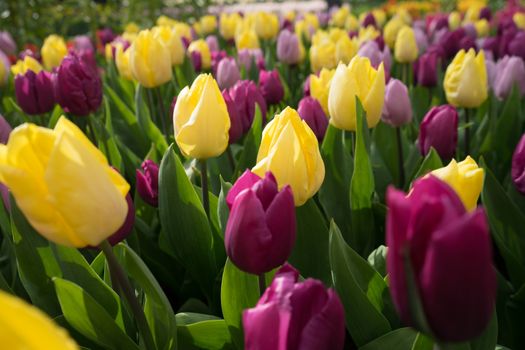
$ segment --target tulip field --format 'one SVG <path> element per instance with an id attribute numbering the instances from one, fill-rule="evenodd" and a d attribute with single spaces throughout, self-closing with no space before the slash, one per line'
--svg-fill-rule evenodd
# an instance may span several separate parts
<path id="1" fill-rule="evenodd" d="M 195 349 L 264 350 L 525 350 L 525 0 L 383 1 L 250 3 L 238 6 L 210 1 L 65 1 L 0 2 L 0 350 L 191 350 Z"/>

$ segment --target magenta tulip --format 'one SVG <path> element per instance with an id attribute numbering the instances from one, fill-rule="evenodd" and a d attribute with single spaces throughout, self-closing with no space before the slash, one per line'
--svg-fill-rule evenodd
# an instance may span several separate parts
<path id="1" fill-rule="evenodd" d="M 137 191 L 142 200 L 150 205 L 154 207 L 158 207 L 158 180 L 159 166 L 153 161 L 148 159 L 143 162 L 141 166 L 142 172 L 137 169 L 136 172 L 136 185 Z"/>
<path id="2" fill-rule="evenodd" d="M 328 119 L 321 106 L 319 102 L 315 99 L 309 96 L 308 96 L 301 99 L 299 103 L 297 111 L 300 116 L 300 118 L 304 120 L 312 130 L 318 139 L 320 144 L 324 138 L 328 125 Z"/>
<path id="3" fill-rule="evenodd" d="M 435 106 L 426 114 L 420 126 L 420 131 L 418 139 L 418 145 L 421 153 L 424 157 L 429 152 L 431 147 L 435 149 L 442 159 L 451 159 L 454 155 L 456 150 L 458 134 L 458 114 L 456 109 L 450 105 Z"/>
<path id="4" fill-rule="evenodd" d="M 18 74 L 15 78 L 15 93 L 18 104 L 26 114 L 34 115 L 38 115 L 46 113 L 52 110 L 55 104 L 55 100 L 54 91 L 51 73 L 44 71 L 40 71 L 38 74 L 29 69 L 25 74 Z"/>
<path id="5" fill-rule="evenodd" d="M 271 71 L 261 70 L 259 74 L 259 85 L 262 94 L 268 104 L 276 104 L 280 103 L 284 96 L 284 88 L 279 75 L 278 71 L 275 69 Z"/>

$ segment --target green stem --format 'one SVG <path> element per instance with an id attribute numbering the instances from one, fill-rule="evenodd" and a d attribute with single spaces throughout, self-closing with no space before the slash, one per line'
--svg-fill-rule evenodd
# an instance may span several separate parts
<path id="1" fill-rule="evenodd" d="M 161 124 L 164 136 L 165 136 L 167 140 L 168 136 L 168 133 L 166 121 L 166 116 L 167 118 L 163 101 L 161 94 L 160 87 L 158 87 L 154 89 L 156 93 L 159 107 L 160 118 L 161 120 Z"/>
<path id="2" fill-rule="evenodd" d="M 402 189 L 404 188 L 405 179 L 404 162 L 403 150 L 402 143 L 401 133 L 401 129 L 400 127 L 396 127 L 396 135 L 398 159 L 399 179 L 399 188 Z"/>
<path id="3" fill-rule="evenodd" d="M 98 147 L 98 143 L 96 138 L 96 134 L 92 119 L 91 114 L 87 116 L 88 129 L 89 131 L 90 137 L 94 145 Z"/>
<path id="4" fill-rule="evenodd" d="M 202 200 L 204 209 L 207 217 L 209 218 L 209 196 L 208 187 L 207 166 L 207 161 L 206 159 L 202 159 L 201 161 L 200 159 L 201 171 L 201 178 L 202 196 Z"/>
<path id="5" fill-rule="evenodd" d="M 230 166 L 232 170 L 232 172 L 235 172 L 235 162 L 232 150 L 230 144 L 227 148 L 227 155 Z"/>
<path id="6" fill-rule="evenodd" d="M 262 274 L 258 275 L 258 280 L 260 293 L 261 297 L 266 289 L 266 286 L 265 275 L 263 272 Z"/>
<path id="7" fill-rule="evenodd" d="M 143 310 L 139 302 L 123 268 L 119 263 L 113 251 L 112 245 L 105 239 L 100 245 L 100 247 L 104 253 L 109 266 L 110 274 L 115 276 L 115 280 L 117 281 L 124 296 L 130 308 L 133 313 L 146 348 L 148 350 L 155 350 L 155 344 Z"/>
<path id="8" fill-rule="evenodd" d="M 469 155 L 470 153 L 470 128 L 469 123 L 470 115 L 470 110 L 467 108 L 465 108 L 465 126 L 464 139 L 465 157 Z"/>

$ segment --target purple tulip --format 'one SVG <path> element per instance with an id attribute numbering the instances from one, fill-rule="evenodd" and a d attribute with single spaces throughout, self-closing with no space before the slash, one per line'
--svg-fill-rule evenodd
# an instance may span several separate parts
<path id="1" fill-rule="evenodd" d="M 298 106 L 298 111 L 300 118 L 304 120 L 312 130 L 321 144 L 328 126 L 328 119 L 321 106 L 319 102 L 315 99 L 309 96 L 302 98 Z"/>
<path id="2" fill-rule="evenodd" d="M 303 96 L 309 96 L 311 95 L 310 86 L 310 75 L 308 75 L 303 84 Z"/>
<path id="3" fill-rule="evenodd" d="M 18 74 L 15 78 L 15 93 L 18 104 L 26 114 L 37 115 L 46 113 L 52 110 L 55 104 L 55 100 L 54 91 L 51 72 L 41 71 L 37 74 L 33 70 L 28 70 L 24 75 Z"/>
<path id="4" fill-rule="evenodd" d="M 288 258 L 295 243 L 296 231 L 296 225 L 294 199 L 290 186 L 285 186 L 282 190 L 278 191 L 277 183 L 272 173 L 267 172 L 263 180 L 247 169 L 244 174 L 239 178 L 230 190 L 227 196 L 227 203 L 231 209 L 226 228 L 224 240 L 227 255 L 238 268 L 246 272 L 258 275 L 265 273 L 283 264 Z"/>
<path id="5" fill-rule="evenodd" d="M 81 116 L 87 115 L 95 111 L 99 108 L 102 101 L 102 83 L 98 72 L 89 61 L 81 59 L 76 53 L 70 53 L 64 58 L 55 75 L 54 80 L 55 95 L 57 100 L 60 105 L 66 112 Z"/>
<path id="6" fill-rule="evenodd" d="M 415 64 L 415 72 L 417 83 L 422 86 L 429 87 L 435 87 L 437 84 L 438 75 L 437 72 L 439 61 L 439 57 L 437 53 L 433 52 L 427 52 L 422 55 L 418 59 Z"/>
<path id="7" fill-rule="evenodd" d="M 425 53 L 427 49 L 429 44 L 428 42 L 428 38 L 424 31 L 418 28 L 414 28 L 414 32 L 419 54 Z"/>
<path id="8" fill-rule="evenodd" d="M 512 161 L 511 176 L 514 184 L 517 190 L 521 193 L 525 195 L 525 133 L 521 138 L 519 142 L 514 151 Z"/>
<path id="9" fill-rule="evenodd" d="M 229 140 L 229 144 L 232 144 L 238 141 L 244 134 L 243 129 L 243 121 L 240 116 L 238 108 L 230 94 L 229 90 L 223 90 L 222 95 L 226 104 L 228 113 L 230 119 Z"/>
<path id="10" fill-rule="evenodd" d="M 242 134 L 247 133 L 254 121 L 256 104 L 259 107 L 261 114 L 263 126 L 266 124 L 267 104 L 260 90 L 254 82 L 249 80 L 240 80 L 232 88 L 228 89 L 228 94 L 234 105 L 236 106 L 238 119 L 234 120 L 232 118 L 232 123 L 236 123 L 241 125 Z"/>
<path id="11" fill-rule="evenodd" d="M 114 40 L 116 36 L 112 30 L 111 28 L 105 27 L 107 28 L 100 29 L 96 31 L 96 36 L 98 40 L 99 40 L 102 46 L 103 47 Z"/>
<path id="12" fill-rule="evenodd" d="M 261 49 L 243 49 L 238 52 L 238 56 L 237 58 L 239 66 L 245 68 L 246 72 L 249 72 L 254 62 L 259 69 L 260 61 L 264 62 L 264 58 Z"/>
<path id="13" fill-rule="evenodd" d="M 299 63 L 301 58 L 300 43 L 298 38 L 296 34 L 291 32 L 287 30 L 282 30 L 278 37 L 277 44 L 277 57 L 279 61 L 286 64 L 291 65 Z"/>
<path id="14" fill-rule="evenodd" d="M 75 37 L 74 36 L 73 42 L 75 50 L 78 51 L 89 50 L 94 51 L 95 49 L 92 42 L 90 37 L 86 35 L 80 35 Z"/>
<path id="15" fill-rule="evenodd" d="M 466 51 L 467 53 L 472 47 L 472 49 L 477 50 L 476 39 L 468 35 L 466 35 L 460 40 L 459 45 L 459 49 L 458 51 L 462 49 Z"/>
<path id="16" fill-rule="evenodd" d="M 485 51 L 486 55 L 488 53 L 492 54 L 492 57 L 496 57 L 498 54 L 498 39 L 495 37 L 487 37 L 486 39 L 485 37 L 480 47 Z"/>
<path id="17" fill-rule="evenodd" d="M 525 31 L 521 31 L 516 34 L 508 44 L 508 54 L 513 56 L 517 56 L 525 60 Z"/>
<path id="18" fill-rule="evenodd" d="M 9 123 L 5 119 L 1 114 L 0 116 L 0 143 L 5 145 L 8 141 L 10 133 L 11 133 L 12 129 Z M 10 212 L 10 202 L 9 189 L 2 183 L 0 183 L 0 194 L 5 208 Z"/>
<path id="19" fill-rule="evenodd" d="M 492 263 L 491 241 L 484 210 L 480 208 L 468 213 L 461 200 L 456 193 L 449 185 L 431 175 L 416 181 L 412 189 L 408 195 L 391 186 L 387 191 L 387 203 L 386 242 L 388 247 L 387 258 L 387 270 L 390 282 L 390 290 L 394 304 L 404 323 L 415 327 L 414 313 L 409 304 L 406 263 L 407 259 L 410 267 L 426 320 L 434 336 L 442 342 L 457 342 L 470 340 L 484 331 L 493 313 L 497 288 L 495 272 Z"/>
<path id="20" fill-rule="evenodd" d="M 380 50 L 379 46 L 376 41 L 370 40 L 362 44 L 358 51 L 357 55 L 361 57 L 368 57 L 372 65 L 376 68 L 383 62 L 386 70 L 390 71 L 392 63 L 391 53 L 389 48 L 385 44 L 383 51 Z"/>
<path id="21" fill-rule="evenodd" d="M 461 42 L 463 38 L 467 36 L 466 32 L 464 28 L 459 28 L 453 31 L 447 31 L 441 36 L 439 40 L 438 45 L 442 47 L 444 52 L 447 59 L 452 59 L 461 48 Z M 465 45 L 469 43 L 466 40 Z"/>
<path id="22" fill-rule="evenodd" d="M 259 73 L 259 85 L 262 94 L 268 104 L 278 104 L 283 99 L 284 95 L 284 88 L 280 79 L 279 72 L 275 69 L 271 71 L 261 70 Z"/>
<path id="23" fill-rule="evenodd" d="M 218 51 L 219 51 L 219 43 L 216 35 L 210 35 L 206 37 L 206 42 L 211 52 Z"/>
<path id="24" fill-rule="evenodd" d="M 385 48 L 385 43 L 384 39 L 382 35 L 378 35 L 373 41 L 377 44 L 380 51 L 383 52 L 384 52 Z M 390 51 L 389 52 L 390 54 Z"/>
<path id="25" fill-rule="evenodd" d="M 467 23 L 469 24 L 465 24 L 463 27 L 465 31 L 466 35 L 474 39 L 478 38 L 477 37 L 477 31 L 475 27 L 472 23 Z"/>
<path id="26" fill-rule="evenodd" d="M 456 109 L 450 105 L 434 106 L 425 116 L 420 126 L 420 131 L 418 139 L 418 145 L 421 153 L 424 157 L 429 152 L 431 147 L 435 149 L 442 159 L 451 159 L 454 155 L 456 150 L 458 134 L 458 114 Z"/>
<path id="27" fill-rule="evenodd" d="M 137 191 L 143 201 L 150 205 L 154 207 L 158 207 L 158 180 L 159 166 L 153 161 L 148 159 L 143 162 L 141 166 L 142 172 L 137 169 L 136 172 L 136 185 Z"/>
<path id="28" fill-rule="evenodd" d="M 496 69 L 495 80 L 493 86 L 495 95 L 501 100 L 506 98 L 510 93 L 515 84 L 518 88 L 521 96 L 525 95 L 525 64 L 521 58 L 513 56 L 513 57 L 506 56 L 497 62 Z"/>
<path id="29" fill-rule="evenodd" d="M 5 31 L 0 31 L 0 51 L 2 51 L 7 55 L 15 55 L 17 50 L 17 47 L 15 42 L 13 38 L 9 32 Z"/>
<path id="30" fill-rule="evenodd" d="M 196 72 L 200 72 L 202 68 L 202 58 L 200 52 L 196 51 L 192 51 L 190 54 L 190 58 L 193 67 Z"/>
<path id="31" fill-rule="evenodd" d="M 310 278 L 298 283 L 299 272 L 286 263 L 277 272 L 271 284 L 261 297 L 256 306 L 243 312 L 243 321 L 245 345 L 246 350 L 272 349 L 279 350 L 295 350 L 299 349 L 318 350 L 340 350 L 344 348 L 345 332 L 345 322 L 343 306 L 336 292 L 332 288 L 326 289 L 320 281 Z"/>
<path id="32" fill-rule="evenodd" d="M 128 212 L 124 222 L 120 228 L 112 235 L 108 238 L 108 242 L 113 246 L 117 244 L 127 238 L 131 233 L 134 226 L 135 220 L 135 209 L 130 193 L 128 193 L 126 197 L 126 201 L 128 205 Z"/>
<path id="33" fill-rule="evenodd" d="M 377 28 L 377 24 L 374 15 L 370 12 L 368 13 L 367 13 L 362 22 L 362 27 L 365 28 L 369 26 L 372 26 Z"/>
<path id="34" fill-rule="evenodd" d="M 327 12 L 321 11 L 322 12 L 318 12 L 317 15 L 319 21 L 319 25 L 322 27 L 326 27 L 328 24 L 330 20 L 330 16 Z M 293 25 L 291 25 L 291 29 L 293 32 Z"/>
<path id="35" fill-rule="evenodd" d="M 497 72 L 496 64 L 493 60 L 489 59 L 485 59 L 485 63 L 487 74 L 487 85 L 489 89 L 493 89 L 494 88 L 494 84 L 496 80 L 496 76 Z"/>
<path id="36" fill-rule="evenodd" d="M 212 51 L 211 54 L 211 66 L 212 74 L 216 76 L 219 63 L 223 60 L 223 59 L 228 57 L 226 51 L 222 50 L 218 51 Z"/>
<path id="37" fill-rule="evenodd" d="M 490 21 L 492 18 L 492 13 L 490 8 L 489 7 L 485 7 L 480 10 L 479 17 L 481 19 L 485 19 L 488 21 Z"/>
<path id="38" fill-rule="evenodd" d="M 393 126 L 398 127 L 411 122 L 412 118 L 412 109 L 410 99 L 406 85 L 397 79 L 391 78 L 385 88 L 385 93 L 384 104 L 381 118 L 384 122 Z"/>
<path id="39" fill-rule="evenodd" d="M 217 69 L 217 82 L 221 90 L 223 89 L 227 89 L 234 85 L 238 81 L 240 80 L 240 73 L 234 58 L 228 57 L 222 59 L 219 63 Z"/>

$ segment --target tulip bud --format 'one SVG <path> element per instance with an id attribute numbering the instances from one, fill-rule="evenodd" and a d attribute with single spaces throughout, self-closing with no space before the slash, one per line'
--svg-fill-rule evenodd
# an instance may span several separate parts
<path id="1" fill-rule="evenodd" d="M 348 35 L 344 35 L 336 41 L 336 49 L 335 56 L 337 62 L 341 62 L 347 65 L 351 60 L 357 53 L 358 47 L 357 39 L 350 39 Z"/>
<path id="2" fill-rule="evenodd" d="M 396 38 L 394 54 L 397 61 L 401 63 L 410 63 L 416 60 L 418 55 L 418 49 L 415 35 L 413 29 L 407 26 L 401 28 Z"/>
<path id="3" fill-rule="evenodd" d="M 390 48 L 394 48 L 397 37 L 400 30 L 406 25 L 403 21 L 396 17 L 394 17 L 388 22 L 386 24 L 384 28 L 383 35 L 385 42 Z"/>
<path id="4" fill-rule="evenodd" d="M 127 80 L 133 80 L 133 76 L 130 64 L 130 56 L 131 50 L 127 49 L 124 49 L 123 45 L 118 45 L 116 50 L 115 61 L 118 71 L 121 77 Z"/>
<path id="5" fill-rule="evenodd" d="M 201 30 L 203 35 L 209 34 L 215 31 L 217 27 L 217 20 L 216 16 L 212 15 L 206 15 L 202 17 L 201 17 L 199 22 L 201 26 Z"/>
<path id="6" fill-rule="evenodd" d="M 299 102 L 298 111 L 299 115 L 308 125 L 312 130 L 321 144 L 328 126 L 328 119 L 321 106 L 319 102 L 315 99 L 311 97 L 305 97 Z"/>
<path id="7" fill-rule="evenodd" d="M 301 120 L 297 112 L 290 107 L 286 107 L 283 111 L 267 124 L 263 131 L 262 139 L 257 158 L 257 163 L 252 171 L 260 177 L 270 170 L 275 176 L 281 189 L 284 185 L 290 185 L 293 191 L 296 206 L 302 205 L 319 190 L 324 178 L 325 172 L 324 164 L 320 154 L 317 138 L 306 122 Z"/>
<path id="8" fill-rule="evenodd" d="M 513 154 L 512 163 L 511 175 L 514 185 L 519 192 L 525 195 L 525 135 L 523 135 L 520 140 L 515 149 Z"/>
<path id="9" fill-rule="evenodd" d="M 221 60 L 218 65 L 217 72 L 217 81 L 219 86 L 221 90 L 223 89 L 227 89 L 234 85 L 238 81 L 240 80 L 240 73 L 234 58 L 229 57 Z"/>
<path id="10" fill-rule="evenodd" d="M 479 17 L 480 19 L 484 19 L 488 21 L 490 21 L 492 18 L 492 13 L 490 8 L 486 6 L 487 7 L 482 8 L 479 13 Z"/>
<path id="11" fill-rule="evenodd" d="M 228 57 L 226 51 L 222 50 L 218 51 L 212 51 L 211 54 L 211 67 L 212 73 L 215 77 L 217 74 L 218 66 L 219 64 L 223 59 Z M 194 52 L 198 54 L 199 60 L 201 55 L 196 52 Z M 199 70 L 201 69 L 200 67 Z"/>
<path id="12" fill-rule="evenodd" d="M 17 48 L 16 43 L 10 33 L 6 31 L 0 31 L 0 51 L 1 51 L 7 55 L 15 55 L 16 53 Z"/>
<path id="13" fill-rule="evenodd" d="M 328 114 L 328 99 L 331 81 L 335 73 L 335 69 L 331 70 L 324 68 L 319 72 L 319 75 L 311 74 L 309 77 L 309 87 L 310 95 L 314 98 L 320 103 L 323 110 L 326 115 Z"/>
<path id="14" fill-rule="evenodd" d="M 371 64 L 374 68 L 378 68 L 381 63 L 385 64 L 384 65 L 385 69 L 390 70 L 392 62 L 390 50 L 388 46 L 384 46 L 382 52 L 376 41 L 370 40 L 362 44 L 362 45 L 358 51 L 357 55 L 361 57 L 366 57 L 370 59 Z"/>
<path id="15" fill-rule="evenodd" d="M 41 71 L 37 74 L 29 69 L 24 75 L 17 75 L 15 78 L 15 91 L 17 103 L 26 114 L 37 115 L 46 113 L 52 110 L 55 104 L 55 98 L 51 74 L 45 71 Z"/>
<path id="16" fill-rule="evenodd" d="M 481 334 L 489 323 L 494 310 L 497 284 L 493 265 L 489 229 L 484 210 L 480 208 L 468 213 L 455 192 L 446 184 L 432 175 L 416 181 L 408 196 L 392 187 L 387 190 L 387 204 L 388 208 L 386 229 L 387 257 L 387 268 L 392 298 L 403 322 L 409 325 L 419 327 L 414 318 L 416 311 L 410 305 L 409 298 L 413 298 L 409 292 L 410 284 L 406 281 L 411 277 L 415 286 L 415 290 L 421 302 L 423 316 L 426 320 L 432 334 L 441 342 L 459 342 L 471 340 Z M 407 264 L 411 271 L 407 270 Z"/>
<path id="17" fill-rule="evenodd" d="M 105 27 L 107 28 L 103 28 L 96 31 L 96 36 L 102 46 L 104 46 L 114 40 L 116 36 L 114 32 L 113 32 L 111 28 Z"/>
<path id="18" fill-rule="evenodd" d="M 401 81 L 391 78 L 385 88 L 385 95 L 382 116 L 382 120 L 386 123 L 391 125 L 397 127 L 410 123 L 412 119 L 412 109 L 407 87 Z"/>
<path id="19" fill-rule="evenodd" d="M 296 230 L 294 199 L 290 186 L 286 186 L 278 192 L 277 183 L 271 172 L 267 172 L 263 179 L 247 170 L 228 192 L 227 203 L 231 204 L 231 209 L 225 233 L 225 245 L 228 256 L 237 267 L 246 272 L 258 275 L 270 271 L 284 263 L 290 255 L 295 242 Z"/>
<path id="20" fill-rule="evenodd" d="M 206 42 L 211 52 L 218 51 L 219 51 L 219 43 L 217 37 L 214 35 L 208 35 L 206 38 Z"/>
<path id="21" fill-rule="evenodd" d="M 200 64 L 201 62 L 200 68 L 206 70 L 211 69 L 211 52 L 205 40 L 201 39 L 194 41 L 190 44 L 188 48 L 188 52 L 193 61 L 197 53 L 200 57 Z M 195 70 L 200 70 L 199 68 Z"/>
<path id="22" fill-rule="evenodd" d="M 159 40 L 166 48 L 169 51 L 172 65 L 180 65 L 184 62 L 185 50 L 184 46 L 180 37 L 177 33 L 174 28 L 167 26 L 157 26 L 152 29 L 152 32 L 155 38 Z"/>
<path id="23" fill-rule="evenodd" d="M 226 40 L 230 40 L 234 39 L 235 33 L 238 25 L 242 20 L 240 15 L 236 12 L 228 14 L 229 13 L 221 13 L 220 18 L 220 22 L 219 27 L 221 36 Z"/>
<path id="24" fill-rule="evenodd" d="M 279 61 L 289 65 L 296 64 L 300 62 L 301 58 L 301 50 L 299 38 L 298 39 L 297 35 L 287 30 L 282 30 L 278 37 L 277 44 L 277 57 Z"/>
<path id="25" fill-rule="evenodd" d="M 283 99 L 284 95 L 284 88 L 280 79 L 279 72 L 275 69 L 271 71 L 260 70 L 259 75 L 259 85 L 261 92 L 265 99 L 268 104 L 278 104 Z"/>
<path id="26" fill-rule="evenodd" d="M 260 47 L 259 40 L 257 34 L 252 30 L 245 30 L 235 36 L 235 43 L 238 51 L 242 50 L 243 49 L 256 49 Z"/>
<path id="27" fill-rule="evenodd" d="M 418 28 L 414 28 L 414 33 L 418 50 L 418 54 L 422 54 L 425 53 L 429 45 L 428 38 L 424 31 Z"/>
<path id="28" fill-rule="evenodd" d="M 96 111 L 99 108 L 102 101 L 102 83 L 98 73 L 89 63 L 84 60 L 80 59 L 78 55 L 72 53 L 65 57 L 57 71 L 54 81 L 55 94 L 57 101 L 65 111 L 79 116 L 83 116 Z"/>
<path id="29" fill-rule="evenodd" d="M 254 25 L 255 31 L 258 37 L 264 40 L 268 40 L 275 37 L 279 31 L 279 21 L 278 17 L 274 13 L 268 12 L 258 12 L 255 17 Z"/>
<path id="30" fill-rule="evenodd" d="M 325 40 L 322 42 L 317 44 L 311 45 L 309 54 L 312 73 L 318 73 L 322 68 L 332 69 L 336 67 L 337 63 L 335 53 L 336 55 L 336 47 L 334 43 L 329 40 Z"/>
<path id="31" fill-rule="evenodd" d="M 49 36 L 45 39 L 44 43 L 41 49 L 41 53 L 43 62 L 46 69 L 50 70 L 60 65 L 62 60 L 67 54 L 67 48 L 64 40 L 62 37 L 53 34 Z"/>
<path id="32" fill-rule="evenodd" d="M 43 69 L 39 62 L 37 60 L 30 56 L 25 56 L 23 60 L 16 61 L 18 62 L 12 66 L 11 67 L 11 72 L 12 72 L 14 76 L 21 74 L 25 74 L 28 70 L 30 70 L 36 73 L 38 73 Z"/>
<path id="33" fill-rule="evenodd" d="M 229 90 L 223 90 L 222 95 L 226 104 L 228 113 L 230 120 L 231 125 L 229 131 L 229 144 L 233 144 L 241 138 L 243 134 L 243 119 L 241 119 L 240 114 L 234 100 L 231 96 Z"/>
<path id="34" fill-rule="evenodd" d="M 259 49 L 243 49 L 238 51 L 238 55 L 237 57 L 239 65 L 240 66 L 244 67 L 247 72 L 251 71 L 252 64 L 256 64 L 261 60 L 265 61 L 264 60 L 263 54 L 261 50 Z"/>
<path id="35" fill-rule="evenodd" d="M 454 106 L 469 108 L 475 108 L 480 106 L 487 98 L 487 74 L 485 64 L 484 54 L 482 50 L 476 55 L 475 51 L 471 49 L 467 52 L 461 50 L 447 68 L 444 80 L 444 88 L 446 93 L 447 101 Z"/>
<path id="36" fill-rule="evenodd" d="M 450 29 L 453 30 L 457 29 L 461 24 L 461 17 L 460 13 L 454 11 L 450 13 L 448 19 L 448 24 Z"/>
<path id="37" fill-rule="evenodd" d="M 190 157 L 198 159 L 205 159 L 217 156 L 222 154 L 228 145 L 228 134 L 230 127 L 230 120 L 226 105 L 216 82 L 210 74 L 200 74 L 194 81 L 190 87 L 187 86 L 179 93 L 173 114 L 173 120 L 175 139 L 181 151 L 186 157 Z"/>
<path id="38" fill-rule="evenodd" d="M 345 342 L 345 322 L 343 306 L 336 292 L 332 288 L 326 289 L 320 281 L 310 278 L 298 283 L 299 272 L 286 263 L 277 272 L 271 284 L 263 294 L 255 307 L 248 309 L 243 312 L 244 341 L 246 350 L 267 349 L 319 349 L 342 350 Z"/>
<path id="39" fill-rule="evenodd" d="M 415 69 L 417 80 L 418 85 L 429 87 L 435 87 L 437 84 L 437 79 L 438 77 L 437 72 L 439 61 L 439 57 L 437 53 L 433 52 L 428 52 L 421 55 L 415 65 Z"/>
<path id="40" fill-rule="evenodd" d="M 158 207 L 158 178 L 159 168 L 157 164 L 151 160 L 147 159 L 141 164 L 142 172 L 137 169 L 136 172 L 136 185 L 137 191 L 143 201 L 150 205 L 154 207 Z"/>
<path id="41" fill-rule="evenodd" d="M 455 108 L 449 105 L 434 106 L 424 117 L 420 125 L 420 130 L 418 140 L 418 145 L 421 153 L 424 157 L 429 152 L 431 147 L 435 149 L 442 159 L 449 159 L 453 157 L 456 150 L 458 134 L 458 114 Z"/>
<path id="42" fill-rule="evenodd" d="M 509 55 L 521 57 L 524 61 L 525 59 L 525 31 L 519 31 L 512 39 L 508 44 L 508 53 Z"/>
<path id="43" fill-rule="evenodd" d="M 355 130 L 356 126 L 356 97 L 358 97 L 366 113 L 367 123 L 369 128 L 375 127 L 379 121 L 383 107 L 385 87 L 385 75 L 382 63 L 377 70 L 373 68 L 368 58 L 356 56 L 352 60 L 349 65 L 339 64 L 331 83 L 328 100 L 329 114 L 331 118 L 330 123 L 338 128 L 346 130 Z"/>
<path id="44" fill-rule="evenodd" d="M 366 28 L 366 27 L 370 26 L 377 27 L 377 24 L 374 15 L 370 12 L 366 14 L 362 22 L 362 27 Z"/>
<path id="45" fill-rule="evenodd" d="M 513 85 L 517 86 L 522 97 L 525 93 L 525 64 L 521 58 L 513 56 L 513 57 L 506 56 L 497 63 L 496 68 L 495 80 L 493 86 L 495 95 L 501 100 L 506 98 L 511 92 Z"/>

